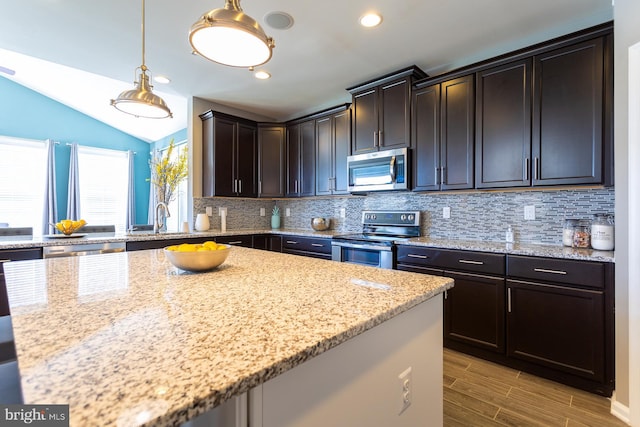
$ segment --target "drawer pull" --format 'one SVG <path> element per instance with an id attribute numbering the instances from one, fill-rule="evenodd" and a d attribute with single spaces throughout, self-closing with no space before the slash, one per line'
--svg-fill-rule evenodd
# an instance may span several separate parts
<path id="1" fill-rule="evenodd" d="M 0 263 L 8 262 L 12 261 L 9 259 L 0 259 Z"/>
<path id="2" fill-rule="evenodd" d="M 409 253 L 408 255 L 407 253 L 407 257 L 414 258 L 424 259 L 428 259 L 429 257 L 425 255 L 422 255 Z"/>
<path id="3" fill-rule="evenodd" d="M 241 241 L 231 241 L 226 244 L 228 244 L 232 245 L 236 244 L 240 244 L 244 242 Z"/>
<path id="4" fill-rule="evenodd" d="M 511 313 L 511 288 L 507 288 L 507 312 L 510 313 Z"/>
<path id="5" fill-rule="evenodd" d="M 322 244 L 314 243 L 310 244 L 315 247 L 324 247 L 324 245 Z"/>
<path id="6" fill-rule="evenodd" d="M 484 262 L 480 261 L 470 260 L 468 260 L 461 259 L 457 261 L 460 263 L 467 264 L 480 265 L 484 265 Z"/>
<path id="7" fill-rule="evenodd" d="M 293 241 L 287 240 L 286 243 L 289 244 L 298 244 L 298 243 L 297 241 Z"/>
<path id="8" fill-rule="evenodd" d="M 553 270 L 538 268 L 534 268 L 535 273 L 536 272 L 547 273 L 554 274 L 565 275 L 568 273 L 565 271 L 557 270 Z"/>

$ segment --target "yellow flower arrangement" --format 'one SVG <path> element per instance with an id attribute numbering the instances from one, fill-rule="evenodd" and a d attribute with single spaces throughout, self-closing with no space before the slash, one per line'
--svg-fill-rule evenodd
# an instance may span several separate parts
<path id="1" fill-rule="evenodd" d="M 157 194 L 157 201 L 162 202 L 169 203 L 175 199 L 175 192 L 180 182 L 188 176 L 188 151 L 186 146 L 180 152 L 177 158 L 173 159 L 173 152 L 175 148 L 174 140 L 172 138 L 168 147 L 163 156 L 157 157 L 152 156 L 149 162 L 151 169 L 151 182 L 156 186 Z"/>

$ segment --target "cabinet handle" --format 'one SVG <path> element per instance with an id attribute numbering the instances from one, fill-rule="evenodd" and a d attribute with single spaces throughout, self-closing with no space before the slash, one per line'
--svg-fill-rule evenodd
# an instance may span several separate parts
<path id="1" fill-rule="evenodd" d="M 539 268 L 534 268 L 534 271 L 537 272 L 555 274 L 562 275 L 566 275 L 567 273 L 566 271 L 556 270 L 545 269 Z"/>
<path id="2" fill-rule="evenodd" d="M 10 262 L 12 260 L 10 259 L 0 259 L 0 263 Z"/>
<path id="3" fill-rule="evenodd" d="M 287 240 L 286 243 L 289 244 L 298 244 L 298 243 L 297 241 L 293 241 Z"/>
<path id="4" fill-rule="evenodd" d="M 440 183 L 439 180 L 439 169 L 437 166 L 435 169 L 435 178 L 434 176 L 435 183 L 436 185 Z"/>
<path id="5" fill-rule="evenodd" d="M 528 181 L 529 179 L 529 178 L 530 158 L 526 157 L 524 163 L 524 181 Z"/>
<path id="6" fill-rule="evenodd" d="M 507 312 L 510 313 L 511 313 L 511 288 L 507 288 Z"/>
<path id="7" fill-rule="evenodd" d="M 448 297 L 448 292 L 449 291 L 445 290 L 444 295 L 444 296 L 445 301 Z"/>
<path id="8" fill-rule="evenodd" d="M 312 246 L 317 247 L 324 247 L 324 245 L 322 244 L 312 243 Z"/>
<path id="9" fill-rule="evenodd" d="M 240 241 L 231 241 L 229 242 L 226 243 L 230 245 L 238 244 L 242 244 L 244 242 Z"/>
<path id="10" fill-rule="evenodd" d="M 377 138 L 378 132 L 376 131 L 374 131 L 373 136 L 373 146 L 376 147 L 378 146 Z"/>
<path id="11" fill-rule="evenodd" d="M 445 173 L 445 168 L 444 166 L 440 168 L 440 182 L 441 184 L 445 184 L 444 171 Z"/>
<path id="12" fill-rule="evenodd" d="M 407 257 L 414 258 L 424 259 L 428 259 L 429 257 L 425 255 L 422 255 L 409 253 L 408 255 L 407 253 Z"/>
<path id="13" fill-rule="evenodd" d="M 538 180 L 539 158 L 538 160 L 538 157 L 535 157 L 534 160 L 534 170 L 533 177 L 534 175 L 534 180 Z"/>
<path id="14" fill-rule="evenodd" d="M 238 180 L 238 193 L 242 193 L 242 180 Z"/>
<path id="15" fill-rule="evenodd" d="M 378 145 L 380 148 L 383 144 L 383 140 L 382 139 L 383 135 L 383 131 L 379 130 L 381 131 L 378 131 Z"/>
<path id="16" fill-rule="evenodd" d="M 480 265 L 484 265 L 484 262 L 480 261 L 470 260 L 459 259 L 458 262 L 460 263 L 467 264 Z"/>
<path id="17" fill-rule="evenodd" d="M 233 181 L 232 187 L 232 191 L 233 193 L 237 193 L 237 181 L 235 178 Z"/>
<path id="18" fill-rule="evenodd" d="M 262 193 L 261 182 L 262 181 L 258 181 L 258 194 L 261 194 Z"/>

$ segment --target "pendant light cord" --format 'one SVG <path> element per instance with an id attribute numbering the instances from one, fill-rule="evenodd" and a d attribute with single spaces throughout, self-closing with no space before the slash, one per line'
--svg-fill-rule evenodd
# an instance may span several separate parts
<path id="1" fill-rule="evenodd" d="M 142 64 L 141 69 L 142 67 L 143 72 L 146 71 L 145 58 L 145 0 L 142 0 L 142 24 L 141 28 L 142 32 Z"/>

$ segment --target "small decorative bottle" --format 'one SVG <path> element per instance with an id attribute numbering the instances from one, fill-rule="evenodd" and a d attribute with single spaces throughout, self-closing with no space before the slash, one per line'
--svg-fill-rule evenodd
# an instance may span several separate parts
<path id="1" fill-rule="evenodd" d="M 280 211 L 278 206 L 277 205 L 273 207 L 271 221 L 271 228 L 276 229 L 280 228 Z"/>

